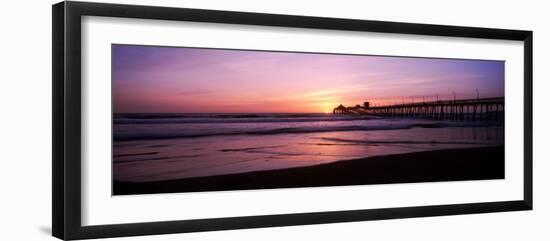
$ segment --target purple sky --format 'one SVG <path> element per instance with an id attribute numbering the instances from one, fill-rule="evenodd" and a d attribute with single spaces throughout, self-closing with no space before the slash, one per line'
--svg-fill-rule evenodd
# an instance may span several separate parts
<path id="1" fill-rule="evenodd" d="M 422 101 L 422 96 L 427 101 L 436 99 L 436 94 L 441 99 L 452 99 L 454 91 L 457 98 L 476 98 L 476 87 L 481 98 L 504 96 L 504 61 L 492 61 L 462 60 L 346 55 L 293 53 L 190 48 L 121 45 L 112 45 L 112 67 L 114 111 L 118 113 L 159 113 L 224 112 L 228 113 L 265 112 L 273 113 L 308 112 L 327 112 L 339 104 L 348 106 L 360 104 L 367 99 L 376 105 Z"/>

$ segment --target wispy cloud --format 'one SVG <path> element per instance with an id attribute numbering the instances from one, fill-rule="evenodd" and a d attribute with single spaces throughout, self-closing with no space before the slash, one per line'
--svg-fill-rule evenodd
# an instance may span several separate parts
<path id="1" fill-rule="evenodd" d="M 205 95 L 207 95 L 213 92 L 212 91 L 204 90 L 196 89 L 198 90 L 188 90 L 178 91 L 175 93 L 176 95 L 185 96 Z"/>

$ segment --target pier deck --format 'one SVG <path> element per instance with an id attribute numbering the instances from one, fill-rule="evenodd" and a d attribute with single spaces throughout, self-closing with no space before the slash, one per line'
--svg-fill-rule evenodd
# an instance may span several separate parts
<path id="1" fill-rule="evenodd" d="M 440 120 L 471 121 L 478 120 L 502 120 L 504 116 L 504 97 L 493 97 L 491 98 L 446 100 L 423 102 L 404 103 L 400 104 L 381 106 L 368 106 L 368 103 L 364 106 L 346 107 L 341 105 L 333 109 L 333 114 L 366 114 L 382 116 L 418 118 L 428 118 Z"/>

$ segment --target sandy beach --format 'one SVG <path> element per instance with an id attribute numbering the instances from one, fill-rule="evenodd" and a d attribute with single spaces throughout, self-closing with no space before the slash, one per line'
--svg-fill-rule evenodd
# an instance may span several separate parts
<path id="1" fill-rule="evenodd" d="M 429 151 L 370 157 L 336 162 L 305 167 L 301 167 L 214 176 L 189 178 L 173 180 L 146 182 L 113 182 L 113 195 L 167 193 L 259 189 L 330 186 L 401 183 L 494 179 L 504 178 L 504 146 L 496 146 Z"/>

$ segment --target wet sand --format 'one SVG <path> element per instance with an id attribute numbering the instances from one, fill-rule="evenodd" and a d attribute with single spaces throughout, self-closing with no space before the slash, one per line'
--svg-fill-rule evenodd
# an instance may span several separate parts
<path id="1" fill-rule="evenodd" d="M 504 146 L 497 146 L 429 151 L 372 157 L 341 161 L 311 166 L 223 175 L 148 182 L 127 182 L 113 181 L 113 195 L 166 193 L 212 191 L 283 188 L 354 185 L 375 184 L 406 183 L 442 181 L 497 179 L 504 179 Z"/>

